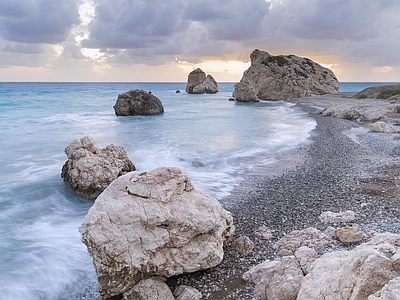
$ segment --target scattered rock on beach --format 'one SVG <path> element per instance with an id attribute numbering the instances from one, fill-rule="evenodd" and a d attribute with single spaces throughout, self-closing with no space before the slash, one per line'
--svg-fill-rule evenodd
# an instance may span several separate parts
<path id="1" fill-rule="evenodd" d="M 243 274 L 243 279 L 256 284 L 254 291 L 254 294 L 261 299 L 268 298 L 266 299 L 285 300 L 296 300 L 302 282 L 304 277 L 303 273 L 297 260 L 294 256 L 286 256 L 272 261 L 266 260 L 266 261 L 252 268 Z"/>
<path id="2" fill-rule="evenodd" d="M 321 112 L 322 115 L 326 116 L 330 116 L 343 119 L 353 120 L 358 119 L 361 115 L 359 109 L 355 106 L 351 104 L 332 104 L 332 105 L 328 107 Z"/>
<path id="3" fill-rule="evenodd" d="M 61 176 L 69 187 L 78 195 L 90 200 L 95 200 L 98 196 L 113 180 L 122 175 L 135 170 L 135 167 L 128 157 L 125 150 L 122 146 L 109 145 L 101 149 L 96 147 L 94 139 L 86 135 L 84 138 L 74 140 L 64 149 L 68 159 L 63 166 Z"/>
<path id="4" fill-rule="evenodd" d="M 102 298 L 106 299 L 129 290 L 144 277 L 159 276 L 168 277 L 185 273 L 189 273 L 214 267 L 221 262 L 224 254 L 223 247 L 233 237 L 234 229 L 232 214 L 222 208 L 217 200 L 195 189 L 188 176 L 179 169 L 162 167 L 151 171 L 141 172 L 132 172 L 118 178 L 100 195 L 88 213 L 79 229 L 83 240 L 92 256 L 98 278 Z"/>
<path id="5" fill-rule="evenodd" d="M 202 94 L 206 93 L 210 94 L 218 92 L 218 85 L 215 79 L 210 75 L 208 75 L 199 68 L 198 68 L 190 72 L 188 76 L 188 80 L 186 88 L 186 92 L 190 94 Z"/>
<path id="6" fill-rule="evenodd" d="M 254 249 L 255 245 L 254 244 L 249 237 L 245 236 L 240 236 L 240 237 L 233 241 L 232 244 L 233 249 L 234 249 L 238 252 L 244 254 L 246 254 L 250 252 Z"/>
<path id="7" fill-rule="evenodd" d="M 161 277 L 156 277 L 154 278 L 150 278 L 142 280 L 137 284 L 129 291 L 124 293 L 122 300 L 176 300 L 170 289 L 168 285 L 165 283 L 166 279 Z"/>
<path id="8" fill-rule="evenodd" d="M 293 55 L 281 55 L 275 56 L 271 55 L 267 52 L 256 49 L 250 54 L 251 65 L 244 73 L 240 82 L 236 84 L 233 96 L 236 100 L 246 102 L 264 100 L 278 100 L 304 97 L 314 95 L 329 94 L 339 92 L 339 82 L 332 71 L 307 58 L 303 58 Z"/>
<path id="9" fill-rule="evenodd" d="M 115 105 L 114 106 L 115 114 L 118 116 L 146 115 L 159 115 L 164 113 L 164 109 L 162 103 L 158 97 L 154 96 L 151 92 L 147 92 L 142 90 L 137 89 L 135 90 L 131 90 L 125 93 L 119 95 Z"/>
<path id="10" fill-rule="evenodd" d="M 379 122 L 371 123 L 369 126 L 370 131 L 374 132 L 387 133 L 395 133 L 398 131 L 389 124 L 386 124 L 388 123 L 381 121 L 377 121 Z"/>
<path id="11" fill-rule="evenodd" d="M 182 286 L 177 287 L 174 292 L 174 296 L 176 297 L 176 300 L 199 300 L 202 298 L 202 294 L 196 289 L 192 287 L 184 285 L 180 285 Z"/>
<path id="12" fill-rule="evenodd" d="M 265 226 L 261 226 L 254 233 L 257 238 L 265 240 L 269 240 L 272 239 L 273 235 L 271 229 Z"/>
<path id="13" fill-rule="evenodd" d="M 329 211 L 324 212 L 319 216 L 319 220 L 323 223 L 335 223 L 348 222 L 352 221 L 356 218 L 355 213 L 355 212 L 350 210 L 346 210 L 338 213 L 336 213 Z"/>
<path id="14" fill-rule="evenodd" d="M 359 230 L 357 226 L 344 226 L 346 227 L 341 227 L 336 229 L 335 231 L 335 235 L 340 242 L 346 245 L 356 244 L 362 241 L 363 237 L 363 233 Z"/>
<path id="15" fill-rule="evenodd" d="M 301 230 L 295 230 L 286 235 L 275 243 L 273 247 L 277 252 L 278 256 L 293 255 L 297 249 L 303 246 L 307 246 L 311 248 L 318 247 L 322 247 L 326 246 L 331 245 L 333 241 L 327 236 L 319 230 L 312 227 Z"/>

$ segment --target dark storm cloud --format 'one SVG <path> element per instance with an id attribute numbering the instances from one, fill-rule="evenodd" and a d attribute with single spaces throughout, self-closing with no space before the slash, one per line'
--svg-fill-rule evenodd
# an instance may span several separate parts
<path id="1" fill-rule="evenodd" d="M 55 44 L 60 43 L 66 40 L 71 29 L 75 25 L 80 23 L 80 16 L 78 12 L 78 5 L 81 0 L 41 0 L 37 1 L 9 0 L 0 0 L 0 34 L 6 40 L 15 42 L 30 43 L 42 43 Z"/>
<path id="2" fill-rule="evenodd" d="M 0 17 L 10 19 L 23 19 L 37 16 L 39 12 L 38 9 L 33 0 L 0 0 Z"/>
<path id="3" fill-rule="evenodd" d="M 134 1 L 122 0 L 112 1 L 97 1 L 95 19 L 89 24 L 90 37 L 82 44 L 87 47 L 102 48 L 133 49 L 158 47 L 159 53 L 167 43 L 166 52 L 171 53 L 170 40 L 176 44 L 175 53 L 182 53 L 182 40 L 195 40 L 201 44 L 221 40 L 242 40 L 260 37 L 262 23 L 269 10 L 270 4 L 263 0 L 224 0 L 220 1 L 202 0 L 180 0 L 166 1 L 162 0 L 150 1 Z M 198 37 L 192 37 L 194 23 L 200 24 L 201 30 L 197 31 Z"/>
<path id="4" fill-rule="evenodd" d="M 41 45 L 37 44 L 16 43 L 9 42 L 3 46 L 0 50 L 4 52 L 18 53 L 31 54 L 37 54 L 44 53 L 43 47 Z"/>
<path id="5" fill-rule="evenodd" d="M 284 0 L 280 1 L 250 0 L 175 0 L 166 2 L 162 0 L 146 1 L 110 0 L 98 0 L 95 5 L 95 16 L 89 27 L 90 34 L 88 39 L 83 42 L 83 46 L 91 48 L 127 49 L 120 53 L 121 58 L 109 58 L 114 61 L 125 62 L 162 63 L 174 56 L 195 61 L 204 56 L 222 57 L 236 52 L 240 49 L 245 49 L 249 53 L 255 48 L 260 48 L 274 53 L 279 52 L 296 54 L 297 51 L 317 53 L 328 55 L 344 55 L 355 56 L 354 51 L 359 51 L 359 56 L 372 54 L 371 60 L 381 60 L 386 47 L 397 47 L 399 43 L 399 18 L 395 16 L 400 9 L 400 1 L 388 0 L 369 2 L 367 6 L 364 0 Z M 375 53 L 369 53 L 368 46 L 373 47 L 389 35 L 391 36 L 386 45 Z M 390 51 L 392 61 L 397 59 L 395 54 Z"/>
<path id="6" fill-rule="evenodd" d="M 185 0 L 159 1 L 131 1 L 125 0 L 109 1 L 101 0 L 96 3 L 95 19 L 89 24 L 90 36 L 89 40 L 84 41 L 83 45 L 87 47 L 100 48 L 115 48 L 119 49 L 130 48 L 134 48 L 161 47 L 171 39 L 176 39 L 176 35 L 180 32 L 184 32 L 188 27 L 189 23 L 184 20 L 182 7 L 185 3 Z"/>

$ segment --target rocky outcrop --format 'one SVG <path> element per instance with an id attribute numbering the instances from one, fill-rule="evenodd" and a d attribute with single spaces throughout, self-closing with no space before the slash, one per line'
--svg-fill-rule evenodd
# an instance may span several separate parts
<path id="1" fill-rule="evenodd" d="M 369 242 L 361 245 L 354 249 L 349 251 L 340 251 L 324 254 L 314 262 L 310 273 L 304 277 L 297 299 L 301 300 L 318 299 L 365 299 L 382 289 L 383 286 L 393 279 L 400 275 L 400 250 L 399 246 L 400 236 L 389 234 L 380 234 Z"/>
<path id="2" fill-rule="evenodd" d="M 186 88 L 186 92 L 190 94 L 201 94 L 208 93 L 210 94 L 218 92 L 218 85 L 215 79 L 210 75 L 208 75 L 199 68 L 198 68 L 188 74 L 188 80 Z"/>
<path id="3" fill-rule="evenodd" d="M 339 92 L 339 83 L 336 77 L 332 71 L 306 58 L 302 58 L 294 55 L 283 55 L 275 56 L 271 55 L 267 52 L 256 49 L 250 54 L 251 66 L 244 73 L 240 82 L 236 84 L 233 96 L 236 100 L 245 102 L 264 100 L 278 100 L 303 97 L 314 95 L 329 94 Z"/>
<path id="4" fill-rule="evenodd" d="M 354 97 L 359 99 L 363 99 L 367 98 L 372 99 L 381 99 L 396 100 L 400 100 L 400 84 L 395 84 L 393 85 L 389 85 L 375 86 L 367 88 L 356 94 Z"/>
<path id="5" fill-rule="evenodd" d="M 223 247 L 232 237 L 234 230 L 232 215 L 223 209 L 217 200 L 195 189 L 187 175 L 177 168 L 159 168 L 146 172 L 132 172 L 118 178 L 100 195 L 88 213 L 79 229 L 83 240 L 92 256 L 98 278 L 102 299 L 125 293 L 143 278 L 160 275 L 165 277 L 207 269 L 219 264 L 224 256 Z"/>
<path id="6" fill-rule="evenodd" d="M 253 293 L 258 297 L 278 300 L 295 299 L 299 300 L 322 299 L 332 300 L 341 299 L 375 300 L 380 299 L 397 299 L 400 285 L 400 235 L 389 233 L 371 235 L 372 239 L 367 243 L 362 244 L 351 250 L 330 252 L 326 253 L 319 257 L 316 251 L 307 247 L 299 247 L 293 255 L 281 257 L 273 261 L 267 260 L 251 269 L 243 275 L 243 279 L 257 284 Z M 310 244 L 318 245 L 320 242 L 311 242 Z"/>
<path id="7" fill-rule="evenodd" d="M 135 170 L 135 167 L 129 159 L 124 148 L 121 146 L 109 145 L 102 149 L 95 147 L 95 141 L 90 137 L 86 136 L 82 138 L 74 140 L 64 149 L 68 159 L 63 166 L 61 176 L 69 187 L 78 195 L 90 200 L 95 200 L 100 193 L 114 180 L 118 177 L 124 174 Z"/>
<path id="8" fill-rule="evenodd" d="M 118 96 L 116 103 L 113 107 L 117 116 L 143 115 L 159 115 L 164 113 L 164 109 L 162 103 L 159 98 L 158 98 L 151 93 L 141 90 L 137 89 L 135 90 L 131 90 Z"/>

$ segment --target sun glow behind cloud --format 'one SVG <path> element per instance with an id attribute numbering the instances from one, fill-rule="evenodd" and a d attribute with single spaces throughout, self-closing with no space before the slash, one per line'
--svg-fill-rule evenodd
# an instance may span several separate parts
<path id="1" fill-rule="evenodd" d="M 189 72 L 199 67 L 220 81 L 238 81 L 249 65 L 249 55 L 256 48 L 267 51 L 273 55 L 290 54 L 307 57 L 331 69 L 340 80 L 397 81 L 400 77 L 400 57 L 396 51 L 400 46 L 400 20 L 397 15 L 400 8 L 400 1 L 371 2 L 368 6 L 362 5 L 362 1 L 354 0 L 336 2 L 332 0 L 231 0 L 229 7 L 225 3 L 208 0 L 174 0 L 166 2 L 162 0 L 144 1 L 112 0 L 70 0 L 66 1 L 40 0 L 35 1 L 23 0 L 13 2 L 14 10 L 7 10 L 8 0 L 0 1 L 0 80 L 18 80 L 17 72 L 9 72 L 11 68 L 22 67 L 33 68 L 30 72 L 20 75 L 33 74 L 36 67 L 38 73 L 49 78 L 33 76 L 31 80 L 75 80 L 79 77 L 85 80 L 126 80 L 137 81 L 146 80 L 185 81 Z"/>

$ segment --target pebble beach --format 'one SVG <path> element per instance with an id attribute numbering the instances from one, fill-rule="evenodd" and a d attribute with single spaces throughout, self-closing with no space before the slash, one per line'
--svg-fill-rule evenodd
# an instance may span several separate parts
<path id="1" fill-rule="evenodd" d="M 400 182 L 400 134 L 373 133 L 368 131 L 368 124 L 358 124 L 353 121 L 319 115 L 320 109 L 331 102 L 343 100 L 337 96 L 329 96 L 321 99 L 315 98 L 306 98 L 294 100 L 297 106 L 316 120 L 317 124 L 311 135 L 310 141 L 294 152 L 285 153 L 285 157 L 281 158 L 286 163 L 267 169 L 264 174 L 250 175 L 235 190 L 229 197 L 220 200 L 223 206 L 232 213 L 236 229 L 234 239 L 244 235 L 248 237 L 254 242 L 255 246 L 252 252 L 245 254 L 237 253 L 230 242 L 225 248 L 225 256 L 223 262 L 214 269 L 171 278 L 167 281 L 173 290 L 177 285 L 185 284 L 197 288 L 205 299 L 256 299 L 252 293 L 254 286 L 242 280 L 242 274 L 254 266 L 268 259 L 273 260 L 277 256 L 271 245 L 291 231 L 313 227 L 323 231 L 329 226 L 320 222 L 319 217 L 322 212 L 329 211 L 336 212 L 351 210 L 356 213 L 356 220 L 341 225 L 357 225 L 365 234 L 364 240 L 368 241 L 368 232 L 399 232 L 400 228 L 399 194 L 398 189 Z M 274 236 L 271 240 L 258 239 L 253 232 L 262 226 L 269 228 Z M 345 246 L 338 244 L 332 247 L 318 250 L 324 252 L 349 249 Z M 340 224 L 329 224 L 336 228 Z"/>

